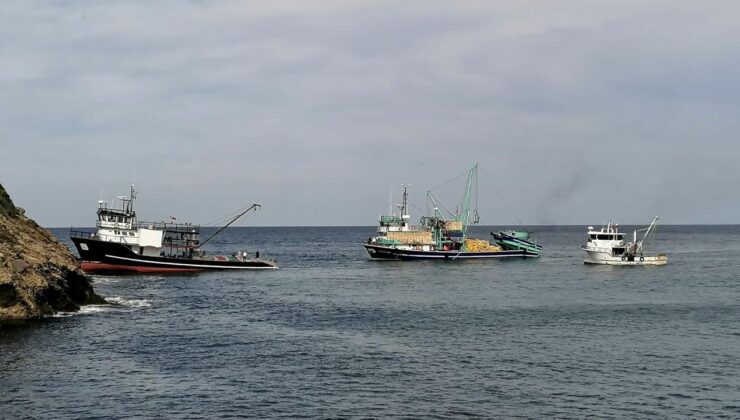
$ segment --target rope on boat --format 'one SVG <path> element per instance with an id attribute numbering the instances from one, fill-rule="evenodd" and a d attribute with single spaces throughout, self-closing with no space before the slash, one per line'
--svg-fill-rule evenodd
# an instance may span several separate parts
<path id="1" fill-rule="evenodd" d="M 458 179 L 468 175 L 469 171 L 467 169 L 466 171 L 458 175 L 457 175 L 441 184 L 429 189 L 428 191 L 434 191 L 439 189 L 450 184 Z"/>
<path id="2" fill-rule="evenodd" d="M 211 221 L 202 224 L 202 226 L 207 227 L 220 227 L 222 226 L 232 219 L 237 215 L 243 212 L 251 206 L 246 206 L 238 210 L 232 212 L 224 216 L 219 217 Z M 256 216 L 256 211 L 255 214 Z"/>
<path id="3" fill-rule="evenodd" d="M 462 252 L 463 254 L 463 250 L 462 249 L 457 253 L 458 254 L 453 257 L 452 258 L 453 261 L 457 259 Z"/>

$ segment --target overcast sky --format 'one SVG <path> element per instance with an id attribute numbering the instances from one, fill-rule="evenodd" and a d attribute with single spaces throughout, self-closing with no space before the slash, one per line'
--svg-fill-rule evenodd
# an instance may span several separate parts
<path id="1" fill-rule="evenodd" d="M 141 219 L 156 220 L 170 217 L 204 223 L 256 201 L 264 206 L 252 225 L 372 225 L 388 207 L 390 187 L 409 182 L 415 220 L 424 207 L 424 191 L 462 173 L 478 161 L 488 177 L 480 175 L 479 210 L 483 224 L 513 224 L 517 217 L 527 224 L 597 224 L 611 218 L 623 223 L 648 223 L 655 214 L 665 223 L 740 223 L 740 4 L 736 1 L 524 1 L 156 1 L 4 1 L 0 3 L 0 180 L 18 205 L 44 226 L 92 226 L 98 196 L 108 199 L 126 193 L 132 181 L 140 191 L 137 209 Z M 449 197 L 460 197 L 463 182 L 448 185 Z"/>

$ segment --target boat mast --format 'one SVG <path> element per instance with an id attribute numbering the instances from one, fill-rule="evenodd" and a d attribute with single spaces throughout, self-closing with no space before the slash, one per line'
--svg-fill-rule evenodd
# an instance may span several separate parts
<path id="1" fill-rule="evenodd" d="M 122 210 L 128 215 L 133 215 L 133 203 L 136 196 L 135 185 L 131 183 L 130 189 L 130 193 L 128 197 L 124 196 L 118 196 L 118 198 L 122 203 Z M 100 205 L 100 200 L 99 203 Z"/>
<path id="2" fill-rule="evenodd" d="M 434 216 L 442 221 L 446 221 L 445 220 L 444 216 L 440 210 L 440 206 L 432 194 L 430 190 L 427 190 L 427 196 L 429 200 L 432 204 L 434 213 Z"/>
<path id="3" fill-rule="evenodd" d="M 245 210 L 240 213 L 225 225 L 218 230 L 212 235 L 208 238 L 199 244 L 198 247 L 200 247 L 211 240 L 219 234 L 229 226 L 235 222 L 245 214 L 251 210 L 261 207 L 261 205 L 255 203 Z"/>
<path id="4" fill-rule="evenodd" d="M 480 217 L 478 211 L 478 179 L 477 170 L 475 174 L 474 184 L 473 189 L 474 187 L 474 194 L 475 200 L 473 210 L 473 217 L 472 224 L 478 224 L 480 221 Z M 478 165 L 479 164 L 476 164 L 476 169 Z"/>
<path id="5" fill-rule="evenodd" d="M 407 211 L 408 203 L 408 196 L 407 189 L 409 185 L 410 184 L 401 184 L 404 189 L 404 190 L 402 198 L 401 213 L 402 218 L 407 215 L 408 215 Z"/>
<path id="6" fill-rule="evenodd" d="M 476 163 L 469 171 L 468 177 L 466 185 L 466 189 L 462 203 L 463 207 L 462 212 L 458 213 L 456 220 L 463 223 L 463 232 L 465 233 L 467 230 L 471 209 L 470 203 L 472 194 L 473 187 L 477 173 L 478 164 Z"/>
<path id="7" fill-rule="evenodd" d="M 404 190 L 402 198 L 402 202 L 400 210 L 401 214 L 400 216 L 401 220 L 401 230 L 408 230 L 408 223 L 410 216 L 408 213 L 408 196 L 407 189 L 410 184 L 401 184 Z"/>
<path id="8" fill-rule="evenodd" d="M 390 189 L 389 204 L 389 208 L 388 215 L 391 216 L 393 215 L 393 184 L 391 184 Z"/>
<path id="9" fill-rule="evenodd" d="M 126 211 L 128 212 L 132 212 L 133 210 L 133 203 L 135 199 L 136 193 L 134 184 L 131 184 L 130 189 L 130 200 L 128 203 Z"/>

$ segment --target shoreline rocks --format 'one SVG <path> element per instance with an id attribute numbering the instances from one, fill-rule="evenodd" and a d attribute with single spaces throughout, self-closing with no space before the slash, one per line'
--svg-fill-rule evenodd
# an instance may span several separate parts
<path id="1" fill-rule="evenodd" d="M 32 319 L 54 314 L 59 311 L 78 311 L 81 305 L 106 303 L 104 299 L 95 293 L 89 279 L 80 269 L 76 259 L 66 246 L 58 242 L 54 235 L 25 216 L 23 209 L 15 207 L 4 188 L 0 184 L 0 321 Z"/>

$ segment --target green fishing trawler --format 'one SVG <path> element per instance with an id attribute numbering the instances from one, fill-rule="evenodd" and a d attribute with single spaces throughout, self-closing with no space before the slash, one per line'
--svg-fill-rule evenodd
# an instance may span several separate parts
<path id="1" fill-rule="evenodd" d="M 477 224 L 479 220 L 477 208 L 472 208 L 471 203 L 473 196 L 477 195 L 478 175 L 478 164 L 469 169 L 466 184 L 465 193 L 458 209 L 454 214 L 445 215 L 431 191 L 427 191 L 427 198 L 433 209 L 433 214 L 421 217 L 419 226 L 411 226 L 408 205 L 408 185 L 404 185 L 402 202 L 399 206 L 399 213 L 381 216 L 377 236 L 369 238 L 363 245 L 373 260 L 400 260 L 441 259 L 446 260 L 521 257 L 538 257 L 542 248 L 535 240 L 531 232 L 521 231 L 504 231 L 494 233 L 494 241 L 473 238 L 468 236 L 469 225 Z"/>

